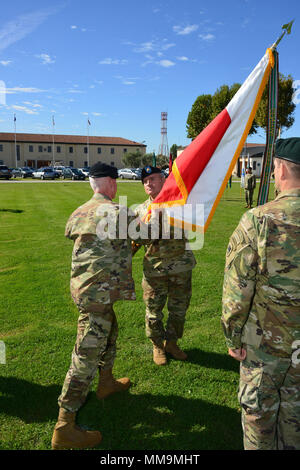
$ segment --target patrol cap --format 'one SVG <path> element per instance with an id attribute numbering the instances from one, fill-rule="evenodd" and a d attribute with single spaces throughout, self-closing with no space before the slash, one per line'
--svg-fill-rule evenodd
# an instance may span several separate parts
<path id="1" fill-rule="evenodd" d="M 106 164 L 101 162 L 97 162 L 97 163 L 93 165 L 90 169 L 89 174 L 89 176 L 94 178 L 109 177 L 116 179 L 118 178 L 118 172 L 117 168 Z"/>
<path id="2" fill-rule="evenodd" d="M 161 174 L 161 170 L 159 168 L 150 166 L 147 166 L 143 168 L 141 174 L 141 180 L 143 184 L 143 180 L 148 176 L 152 174 L 159 173 Z"/>
<path id="3" fill-rule="evenodd" d="M 300 164 L 300 138 L 298 137 L 291 137 L 293 138 L 279 139 L 276 142 L 275 153 L 275 157 L 289 161 L 293 163 Z"/>

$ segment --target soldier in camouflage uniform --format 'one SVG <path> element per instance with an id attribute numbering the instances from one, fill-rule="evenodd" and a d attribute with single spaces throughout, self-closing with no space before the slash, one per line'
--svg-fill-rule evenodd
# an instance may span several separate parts
<path id="1" fill-rule="evenodd" d="M 256 186 L 256 179 L 255 175 L 252 174 L 252 169 L 253 168 L 249 167 L 246 169 L 245 184 L 245 190 L 246 208 L 251 208 L 253 203 L 253 196 L 254 190 Z"/>
<path id="2" fill-rule="evenodd" d="M 153 360 L 158 366 L 167 364 L 166 351 L 176 359 L 187 360 L 187 354 L 178 347 L 177 342 L 183 335 L 186 312 L 189 306 L 192 290 L 191 284 L 192 270 L 196 263 L 192 250 L 186 250 L 186 242 L 184 238 L 174 240 L 174 230 L 170 228 L 170 239 L 162 239 L 153 241 L 150 245 L 145 246 L 145 255 L 143 261 L 143 278 L 142 283 L 144 300 L 146 307 L 145 321 L 146 325 L 146 336 L 153 342 Z M 149 205 L 161 191 L 165 180 L 160 170 L 155 167 L 147 166 L 142 171 L 142 181 L 145 191 L 150 197 L 135 210 L 142 220 L 147 211 Z M 163 324 L 163 309 L 167 301 L 168 317 L 165 328 Z M 133 253 L 140 247 L 134 242 Z"/>
<path id="3" fill-rule="evenodd" d="M 223 306 L 222 323 L 230 355 L 241 362 L 240 371 L 239 400 L 242 410 L 242 423 L 244 435 L 244 448 L 248 450 L 295 449 L 300 450 L 300 138 L 290 138 L 277 140 L 275 155 L 275 183 L 280 192 L 275 200 L 245 213 L 230 240 L 227 251 L 223 293 Z"/>
<path id="4" fill-rule="evenodd" d="M 128 224 L 135 219 L 135 215 L 112 201 L 115 196 L 117 188 L 116 179 L 118 175 L 117 169 L 99 162 L 90 169 L 90 181 L 94 194 L 90 200 L 73 212 L 67 224 L 65 235 L 74 242 L 70 285 L 72 297 L 78 308 L 79 312 L 77 339 L 72 355 L 72 361 L 58 401 L 60 409 L 59 416 L 52 439 L 52 448 L 57 449 L 94 447 L 101 441 L 101 434 L 97 431 L 83 431 L 75 425 L 76 412 L 85 401 L 90 385 L 99 369 L 100 375 L 97 396 L 100 400 L 115 392 L 126 390 L 130 385 L 129 378 L 113 379 L 112 370 L 116 354 L 116 341 L 118 332 L 117 321 L 112 305 L 118 300 L 135 300 L 135 295 L 131 261 L 131 240 L 127 238 L 118 238 L 120 218 L 127 215 Z M 105 221 L 111 221 L 116 230 L 116 239 L 106 238 L 99 231 Z"/>

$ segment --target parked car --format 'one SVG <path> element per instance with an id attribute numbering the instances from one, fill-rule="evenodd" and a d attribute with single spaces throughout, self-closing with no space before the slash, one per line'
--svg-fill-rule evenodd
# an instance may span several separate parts
<path id="1" fill-rule="evenodd" d="M 4 178 L 8 180 L 9 179 L 12 177 L 12 171 L 5 165 L 0 165 L 0 178 Z"/>
<path id="2" fill-rule="evenodd" d="M 60 172 L 55 169 L 55 167 L 50 167 L 48 168 L 52 169 L 55 174 L 55 178 L 59 178 L 61 176 Z"/>
<path id="3" fill-rule="evenodd" d="M 136 174 L 137 175 L 137 179 L 141 180 L 139 179 L 141 179 L 142 170 L 141 168 L 137 168 L 133 170 Z"/>
<path id="4" fill-rule="evenodd" d="M 64 168 L 62 172 L 62 178 L 64 179 L 81 180 L 85 180 L 86 177 L 82 172 L 75 168 L 67 167 L 69 168 Z"/>
<path id="5" fill-rule="evenodd" d="M 33 169 L 29 167 L 23 167 L 19 168 L 16 168 L 12 170 L 12 177 L 15 178 L 20 177 L 22 178 L 33 177 Z"/>
<path id="6" fill-rule="evenodd" d="M 55 178 L 55 173 L 52 168 L 47 167 L 43 167 L 33 172 L 33 177 L 35 178 L 39 178 L 43 180 L 47 179 L 51 179 L 54 180 Z"/>
<path id="7" fill-rule="evenodd" d="M 79 172 L 80 170 L 87 178 L 89 175 L 90 167 L 85 167 L 83 168 L 78 168 Z"/>
<path id="8" fill-rule="evenodd" d="M 58 176 L 61 176 L 62 172 L 65 167 L 63 166 L 54 166 L 53 168 L 55 172 L 56 172 L 60 175 Z"/>
<path id="9" fill-rule="evenodd" d="M 126 168 L 118 170 L 118 174 L 119 178 L 124 179 L 131 179 L 135 180 L 140 179 L 140 178 L 136 172 L 135 169 L 131 169 Z"/>

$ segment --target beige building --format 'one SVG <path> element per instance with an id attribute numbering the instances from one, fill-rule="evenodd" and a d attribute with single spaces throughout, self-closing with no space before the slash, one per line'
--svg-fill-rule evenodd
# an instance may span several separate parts
<path id="1" fill-rule="evenodd" d="M 123 168 L 122 157 L 127 153 L 134 153 L 139 150 L 142 154 L 146 154 L 146 145 L 141 143 L 118 137 L 85 136 L 67 135 L 35 134 L 15 133 L 0 133 L 0 164 L 4 164 L 11 168 L 27 166 L 34 168 L 39 168 L 43 166 L 60 165 L 78 168 L 90 166 L 99 161 L 109 164 L 118 168 Z"/>

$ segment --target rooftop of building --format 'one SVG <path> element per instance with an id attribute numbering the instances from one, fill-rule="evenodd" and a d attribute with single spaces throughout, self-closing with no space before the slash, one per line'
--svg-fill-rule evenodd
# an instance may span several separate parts
<path id="1" fill-rule="evenodd" d="M 0 142 L 14 142 L 16 137 L 16 142 L 35 143 L 53 143 L 53 138 L 55 143 L 68 144 L 87 144 L 87 136 L 74 135 L 48 134 L 17 133 L 16 135 L 13 133 L 0 132 Z M 89 136 L 88 138 L 89 144 L 103 145 L 107 145 L 138 146 L 147 147 L 144 143 L 137 142 L 120 137 L 96 136 Z"/>

